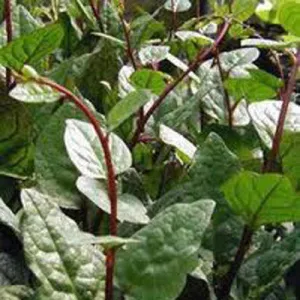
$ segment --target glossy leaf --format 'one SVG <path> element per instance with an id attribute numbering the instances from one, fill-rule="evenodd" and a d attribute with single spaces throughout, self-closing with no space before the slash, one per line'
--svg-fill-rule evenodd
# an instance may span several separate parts
<path id="1" fill-rule="evenodd" d="M 284 176 L 273 174 L 265 174 L 261 175 L 245 171 L 237 175 L 224 184 L 223 189 L 226 198 L 234 211 L 239 215 L 241 215 L 245 222 L 251 227 L 255 229 L 262 225 L 273 223 L 291 222 L 300 220 L 300 198 L 296 196 L 293 188 L 289 180 Z"/>
<path id="2" fill-rule="evenodd" d="M 167 0 L 164 6 L 164 8 L 170 11 L 179 12 L 184 12 L 190 9 L 191 7 L 191 2 L 188 0 Z"/>
<path id="3" fill-rule="evenodd" d="M 149 222 L 149 218 L 146 214 L 147 210 L 139 199 L 132 195 L 126 194 L 118 195 L 117 216 L 118 220 L 122 222 L 126 221 L 130 223 L 145 224 Z M 77 186 L 80 191 L 90 200 L 102 210 L 110 215 L 110 202 L 107 191 L 106 183 L 90 178 L 81 176 L 77 181 Z"/>
<path id="4" fill-rule="evenodd" d="M 58 48 L 64 35 L 63 27 L 59 24 L 53 24 L 37 30 L 25 36 L 19 38 L 10 43 L 6 46 L 0 49 L 0 63 L 5 66 L 11 68 L 15 70 L 20 71 L 25 64 L 29 65 L 34 64 L 44 57 L 48 55 Z"/>
<path id="5" fill-rule="evenodd" d="M 104 299 L 103 293 L 104 267 L 101 253 L 95 248 L 89 245 L 80 246 L 72 244 L 66 237 L 65 234 L 76 236 L 80 239 L 81 233 L 76 223 L 63 214 L 58 207 L 50 198 L 34 190 L 23 190 L 21 196 L 25 214 L 22 224 L 22 231 L 24 238 L 24 243 L 25 253 L 29 266 L 38 279 L 41 285 L 38 291 L 39 295 L 42 299 L 64 299 L 68 298 L 81 300 Z"/>
<path id="6" fill-rule="evenodd" d="M 106 166 L 102 146 L 92 125 L 88 123 L 76 120 L 67 120 L 67 125 L 64 137 L 64 139 L 67 151 L 73 163 L 82 174 L 82 175 L 93 178 L 106 178 Z M 109 147 L 111 152 L 113 165 L 115 169 L 115 173 L 118 174 L 124 172 L 131 167 L 132 161 L 131 153 L 124 142 L 119 137 L 112 132 L 109 136 Z"/>
<path id="7" fill-rule="evenodd" d="M 138 109 L 151 100 L 152 96 L 150 92 L 147 90 L 138 90 L 128 94 L 125 98 L 120 100 L 112 109 L 109 113 L 107 122 L 108 122 L 109 129 L 112 130 L 116 128 L 120 125 L 128 118 L 136 112 L 138 111 Z"/>
<path id="8" fill-rule="evenodd" d="M 285 0 L 280 2 L 280 4 L 278 8 L 278 18 L 280 22 L 280 23 L 287 31 L 296 36 L 300 37 L 300 3 L 298 0 Z"/>
<path id="9" fill-rule="evenodd" d="M 214 207 L 214 202 L 210 200 L 203 200 L 190 204 L 177 204 L 167 209 L 162 213 L 156 216 L 150 223 L 131 237 L 140 240 L 140 243 L 136 244 L 127 245 L 126 249 L 120 250 L 117 257 L 116 270 L 116 274 L 120 287 L 130 296 L 136 299 L 143 300 L 153 299 L 160 300 L 172 300 L 176 298 L 184 286 L 187 273 L 191 272 L 197 265 L 197 256 L 202 236 L 209 223 Z"/>

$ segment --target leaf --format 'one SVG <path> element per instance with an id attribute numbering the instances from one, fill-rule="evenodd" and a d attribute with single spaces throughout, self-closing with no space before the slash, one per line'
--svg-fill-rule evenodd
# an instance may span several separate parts
<path id="1" fill-rule="evenodd" d="M 175 33 L 178 38 L 183 41 L 192 41 L 196 43 L 197 45 L 201 46 L 205 46 L 213 44 L 214 40 L 204 35 L 194 31 L 178 31 Z"/>
<path id="2" fill-rule="evenodd" d="M 146 89 L 151 90 L 154 94 L 158 95 L 163 91 L 166 86 L 164 75 L 164 73 L 147 69 L 140 69 L 132 74 L 130 78 L 131 81 L 136 88 L 142 89 Z"/>
<path id="3" fill-rule="evenodd" d="M 280 3 L 278 9 L 278 18 L 280 23 L 284 28 L 286 30 L 293 35 L 300 37 L 300 31 L 299 27 L 300 23 L 300 4 L 298 0 L 286 0 L 284 1 L 280 1 Z"/>
<path id="4" fill-rule="evenodd" d="M 184 12 L 190 9 L 192 5 L 190 1 L 188 0 L 167 0 L 164 6 L 165 9 L 170 11 L 173 12 Z"/>
<path id="5" fill-rule="evenodd" d="M 251 101 L 260 101 L 273 98 L 277 96 L 279 88 L 282 86 L 282 81 L 274 76 L 264 71 L 260 70 L 249 70 L 250 77 L 240 78 L 230 78 L 225 81 L 224 85 L 230 94 L 237 100 L 245 99 Z"/>
<path id="6" fill-rule="evenodd" d="M 249 113 L 251 117 L 255 128 L 264 144 L 269 148 L 271 148 L 273 139 L 277 125 L 282 104 L 282 101 L 267 100 L 261 102 L 253 103 L 249 105 Z M 285 121 L 284 128 L 285 130 L 293 132 L 300 132 L 300 107 L 294 103 L 290 103 Z"/>
<path id="7" fill-rule="evenodd" d="M 4 202 L 0 197 L 0 223 L 1 223 L 10 228 L 15 232 L 18 237 L 20 233 L 19 226 L 19 222 L 17 218 L 10 209 Z"/>
<path id="8" fill-rule="evenodd" d="M 191 160 L 192 160 L 194 156 L 196 151 L 196 147 L 188 140 L 183 136 L 172 129 L 162 124 L 161 126 L 160 124 L 160 131 L 159 135 L 163 142 L 176 148 L 185 155 Z"/>
<path id="9" fill-rule="evenodd" d="M 67 124 L 64 137 L 66 148 L 69 156 L 73 163 L 82 174 L 82 175 L 93 178 L 98 178 L 102 179 L 106 178 L 106 167 L 103 150 L 99 140 L 93 127 L 91 124 L 84 122 L 70 119 L 66 121 Z M 109 148 L 111 153 L 113 166 L 116 174 L 121 174 L 131 167 L 132 163 L 132 159 L 130 151 L 122 140 L 118 136 L 113 133 L 110 133 L 109 138 Z"/>
<path id="10" fill-rule="evenodd" d="M 30 103 L 49 103 L 58 101 L 61 97 L 62 97 L 60 93 L 56 92 L 55 90 L 48 86 L 39 84 L 35 82 L 32 82 L 28 81 L 28 82 L 17 84 L 17 86 L 11 91 L 9 95 L 13 98 L 19 101 Z"/>
<path id="11" fill-rule="evenodd" d="M 149 222 L 149 217 L 146 215 L 147 211 L 142 202 L 133 195 L 126 194 L 118 195 L 117 213 L 117 217 L 119 221 L 123 222 L 125 221 L 130 223 L 145 224 Z M 77 181 L 76 185 L 81 192 L 90 200 L 97 206 L 106 213 L 110 214 L 110 202 L 107 191 L 106 183 L 87 177 L 81 176 Z"/>
<path id="12" fill-rule="evenodd" d="M 89 234 L 86 234 L 88 235 L 82 237 L 80 240 L 76 239 L 72 240 L 72 242 L 79 245 L 92 244 L 98 244 L 100 245 L 106 250 L 114 248 L 119 248 L 124 246 L 125 245 L 139 243 L 139 241 L 135 239 L 129 238 L 124 238 L 116 236 L 100 236 L 100 237 Z"/>
<path id="13" fill-rule="evenodd" d="M 138 55 L 143 65 L 159 63 L 161 61 L 167 58 L 167 56 L 170 50 L 170 47 L 166 46 L 145 46 L 147 47 L 143 47 L 139 52 Z"/>
<path id="14" fill-rule="evenodd" d="M 12 27 L 13 37 L 14 39 L 25 35 L 30 33 L 36 29 L 41 26 L 41 23 L 36 20 L 25 7 L 21 5 L 16 5 L 18 6 L 14 6 L 12 17 Z M 5 46 L 7 44 L 6 33 L 6 29 L 5 22 L 3 22 L 0 27 L 0 43 L 1 47 Z"/>
<path id="15" fill-rule="evenodd" d="M 109 129 L 112 130 L 116 128 L 120 125 L 128 118 L 136 112 L 138 111 L 138 109 L 151 100 L 152 96 L 152 94 L 147 90 L 138 90 L 130 93 L 123 99 L 120 100 L 112 109 L 109 113 L 107 122 L 108 122 Z"/>
<path id="16" fill-rule="evenodd" d="M 0 133 L 0 174 L 13 177 L 15 178 L 24 179 L 31 175 L 33 171 L 33 146 L 32 142 L 33 136 L 32 124 L 31 119 L 27 110 L 22 103 L 20 103 L 7 96 L 1 96 L 0 107 L 0 126 L 1 130 Z"/>
<path id="17" fill-rule="evenodd" d="M 75 184 L 79 173 L 70 160 L 63 141 L 65 126 L 65 121 L 70 118 L 84 120 L 85 120 L 85 116 L 80 112 L 71 103 L 65 103 L 54 113 L 52 117 L 47 123 L 40 135 L 38 137 L 36 145 L 35 168 L 39 189 L 44 193 L 52 197 L 53 200 L 59 205 L 65 208 L 75 209 L 81 207 L 81 195 L 77 190 Z"/>
<path id="18" fill-rule="evenodd" d="M 253 47 L 253 46 L 264 49 L 285 50 L 283 49 L 287 48 L 292 45 L 291 44 L 290 42 L 275 41 L 275 40 L 266 39 L 250 38 L 251 39 L 246 39 L 241 41 L 241 46 Z"/>
<path id="19" fill-rule="evenodd" d="M 39 60 L 48 55 L 52 52 L 57 48 L 58 48 L 64 35 L 63 27 L 59 24 L 52 24 L 40 29 L 38 29 L 31 33 L 25 36 L 19 38 L 10 43 L 6 46 L 0 49 L 0 62 L 3 66 L 11 68 L 19 72 L 25 64 L 31 65 L 37 63 Z"/>
<path id="20" fill-rule="evenodd" d="M 264 0 L 263 2 L 259 3 L 256 9 L 256 14 L 259 18 L 268 23 L 277 24 L 279 24 L 279 21 L 277 15 L 278 5 L 280 1 L 274 0 Z"/>
<path id="21" fill-rule="evenodd" d="M 300 220 L 300 198 L 297 197 L 289 180 L 283 176 L 275 174 L 260 174 L 244 171 L 234 177 L 224 184 L 222 189 L 224 192 L 227 200 L 234 211 L 239 215 L 241 215 L 244 220 L 251 228 L 255 229 L 262 225 L 272 223 L 295 222 Z"/>
<path id="22" fill-rule="evenodd" d="M 24 243 L 25 253 L 29 266 L 40 282 L 39 295 L 41 299 L 57 299 L 100 300 L 104 299 L 104 295 L 98 295 L 103 292 L 104 278 L 104 266 L 101 253 L 95 248 L 89 245 L 77 246 L 68 241 L 64 234 L 71 235 L 80 239 L 81 233 L 76 223 L 63 214 L 58 207 L 49 197 L 31 189 L 22 190 L 21 198 L 25 213 L 25 216 L 22 222 L 22 230 L 24 238 Z"/>
<path id="23" fill-rule="evenodd" d="M 294 133 L 286 131 L 283 136 L 280 147 L 280 151 L 282 162 L 283 173 L 289 178 L 293 185 L 298 192 L 300 188 L 300 162 L 298 158 L 298 154 L 300 150 L 300 133 Z"/>
<path id="24" fill-rule="evenodd" d="M 244 21 L 251 17 L 254 13 L 257 6 L 259 2 L 259 0 L 235 0 L 232 5 L 232 12 L 235 17 L 236 18 L 241 21 Z"/>
<path id="25" fill-rule="evenodd" d="M 191 204 L 177 204 L 167 209 L 152 220 L 150 224 L 145 227 L 131 237 L 135 239 L 139 239 L 140 243 L 127 245 L 126 249 L 118 251 L 116 266 L 116 274 L 120 287 L 128 296 L 141 300 L 162 300 L 175 299 L 183 288 L 185 283 L 187 273 L 191 272 L 197 265 L 197 257 L 200 244 L 203 234 L 210 221 L 211 216 L 214 209 L 214 202 L 210 200 L 202 200 Z"/>
<path id="26" fill-rule="evenodd" d="M 4 300 L 28 300 L 33 299 L 33 294 L 34 294 L 33 290 L 26 286 L 16 285 L 13 285 L 9 286 L 1 286 L 0 289 L 1 299 Z"/>

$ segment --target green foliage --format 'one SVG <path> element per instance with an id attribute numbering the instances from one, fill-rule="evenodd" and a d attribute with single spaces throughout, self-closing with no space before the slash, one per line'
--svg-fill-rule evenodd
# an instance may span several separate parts
<path id="1" fill-rule="evenodd" d="M 78 299 L 83 300 L 182 300 L 187 298 L 203 300 L 246 299 L 298 299 L 299 275 L 300 164 L 299 155 L 300 109 L 298 84 L 300 59 L 300 4 L 299 0 L 220 0 L 216 1 L 164 0 L 155 1 L 133 0 L 121 1 L 108 1 L 98 10 L 97 1 L 79 0 L 32 0 L 12 1 L 11 10 L 4 13 L 4 0 L 0 4 L 0 254 L 0 298 L 6 300 Z M 7 20 L 10 12 L 12 24 Z"/>

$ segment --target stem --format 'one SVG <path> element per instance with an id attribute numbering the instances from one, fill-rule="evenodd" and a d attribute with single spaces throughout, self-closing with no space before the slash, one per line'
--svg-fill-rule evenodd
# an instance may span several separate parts
<path id="1" fill-rule="evenodd" d="M 196 15 L 197 19 L 199 19 L 201 15 L 201 3 L 200 5 L 201 0 L 196 0 Z"/>
<path id="2" fill-rule="evenodd" d="M 226 109 L 227 109 L 228 125 L 232 130 L 233 127 L 233 111 L 230 102 L 230 98 L 227 90 L 224 85 L 226 78 L 225 74 L 220 61 L 219 55 L 219 51 L 217 49 L 215 57 L 216 58 L 216 62 L 220 75 L 223 87 L 224 95 L 224 101 Z"/>
<path id="3" fill-rule="evenodd" d="M 174 1 L 176 0 L 171 0 L 172 17 L 172 32 L 174 33 L 176 32 L 177 24 L 177 15 L 176 10 L 175 3 Z"/>
<path id="4" fill-rule="evenodd" d="M 115 178 L 115 173 L 112 161 L 111 153 L 109 147 L 109 142 L 108 135 L 106 135 L 101 128 L 99 122 L 94 115 L 90 110 L 78 97 L 68 90 L 62 86 L 46 78 L 41 77 L 35 80 L 37 83 L 48 86 L 52 88 L 62 94 L 76 105 L 79 110 L 83 112 L 92 125 L 95 131 L 103 149 L 105 162 L 107 170 L 107 184 L 108 194 L 110 201 L 111 210 L 110 221 L 110 234 L 116 236 L 117 234 L 117 188 Z M 107 252 L 106 261 L 106 275 L 105 300 L 113 300 L 113 278 L 115 259 L 115 250 L 111 250 Z"/>
<path id="5" fill-rule="evenodd" d="M 288 83 L 285 89 L 281 91 L 281 95 L 282 105 L 278 121 L 277 126 L 273 140 L 272 148 L 266 163 L 263 168 L 263 172 L 272 172 L 274 163 L 279 155 L 280 149 L 280 145 L 284 130 L 284 126 L 287 114 L 291 96 L 294 90 L 295 84 L 296 84 L 297 76 L 298 69 L 300 65 L 300 51 L 299 49 L 294 59 L 293 67 L 290 75 Z"/>
<path id="6" fill-rule="evenodd" d="M 243 232 L 239 247 L 234 259 L 233 263 L 231 265 L 229 270 L 225 276 L 222 279 L 216 290 L 217 299 L 220 300 L 228 300 L 230 296 L 230 292 L 232 287 L 232 285 L 242 264 L 245 256 L 250 247 L 252 239 L 253 233 L 254 233 L 252 229 L 251 229 L 247 226 L 245 226 Z"/>
<path id="7" fill-rule="evenodd" d="M 99 22 L 100 18 L 100 11 L 99 7 L 100 8 L 99 4 L 97 4 L 96 5 L 95 0 L 89 0 L 89 3 L 93 13 L 95 17 Z"/>
<path id="8" fill-rule="evenodd" d="M 160 105 L 171 92 L 182 82 L 189 73 L 197 69 L 202 62 L 212 53 L 216 50 L 223 40 L 230 27 L 230 21 L 226 21 L 223 26 L 220 32 L 213 45 L 208 48 L 204 50 L 199 52 L 196 58 L 190 65 L 188 69 L 182 73 L 179 77 L 169 84 L 165 88 L 158 98 L 149 109 L 142 120 L 140 120 L 140 126 L 136 130 L 133 136 L 130 146 L 132 149 L 136 145 L 139 139 L 140 134 L 144 131 L 144 127 L 149 119 Z"/>
<path id="9" fill-rule="evenodd" d="M 9 43 L 12 41 L 13 37 L 12 17 L 12 5 L 11 0 L 5 0 L 4 5 L 4 17 L 6 25 L 7 43 Z M 12 80 L 12 76 L 11 71 L 9 68 L 6 68 L 6 84 L 7 92 L 9 91 Z"/>

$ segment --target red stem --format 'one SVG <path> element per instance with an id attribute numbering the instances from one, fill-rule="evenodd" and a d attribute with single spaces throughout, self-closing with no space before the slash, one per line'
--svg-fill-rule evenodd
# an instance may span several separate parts
<path id="1" fill-rule="evenodd" d="M 132 149 L 137 143 L 139 139 L 140 134 L 144 131 L 144 127 L 149 119 L 169 94 L 181 83 L 190 72 L 195 71 L 204 60 L 212 53 L 216 50 L 223 40 L 230 27 L 230 22 L 226 21 L 221 30 L 213 45 L 208 48 L 204 50 L 199 52 L 195 60 L 190 64 L 189 68 L 185 71 L 175 80 L 166 86 L 166 87 L 144 116 L 144 117 L 140 122 L 139 126 L 136 130 L 133 137 L 130 145 Z"/>
<path id="2" fill-rule="evenodd" d="M 89 0 L 89 3 L 91 8 L 94 15 L 97 20 L 100 20 L 100 8 L 99 4 L 97 4 L 96 5 L 95 0 Z"/>
<path id="3" fill-rule="evenodd" d="M 297 76 L 298 69 L 300 65 L 300 51 L 299 49 L 295 57 L 293 67 L 289 79 L 288 83 L 285 90 L 281 90 L 281 95 L 282 105 L 278 121 L 277 126 L 273 140 L 272 148 L 266 163 L 263 168 L 263 172 L 272 172 L 274 163 L 279 155 L 280 149 L 280 145 L 284 130 L 285 121 L 288 110 L 289 105 L 291 96 L 294 90 L 295 84 L 296 84 Z"/>
<path id="4" fill-rule="evenodd" d="M 13 37 L 12 18 L 12 5 L 11 0 L 5 0 L 4 5 L 4 17 L 6 25 L 7 43 L 9 43 L 12 41 Z M 6 84 L 7 90 L 8 92 L 11 84 L 12 78 L 11 70 L 8 67 L 6 70 Z"/>
<path id="5" fill-rule="evenodd" d="M 74 103 L 77 107 L 77 108 L 83 112 L 92 125 L 97 135 L 103 149 L 106 167 L 107 169 L 107 182 L 108 194 L 110 201 L 111 210 L 110 219 L 110 234 L 116 236 L 117 234 L 117 190 L 115 178 L 115 173 L 112 161 L 111 153 L 109 147 L 109 142 L 108 135 L 105 135 L 103 131 L 100 126 L 99 122 L 94 115 L 86 105 L 76 96 L 71 92 L 62 86 L 46 78 L 41 77 L 41 78 L 36 79 L 36 82 L 40 84 L 49 86 L 63 95 Z M 105 300 L 113 300 L 113 277 L 115 261 L 115 250 L 111 250 L 107 252 L 106 261 L 106 275 Z"/>

